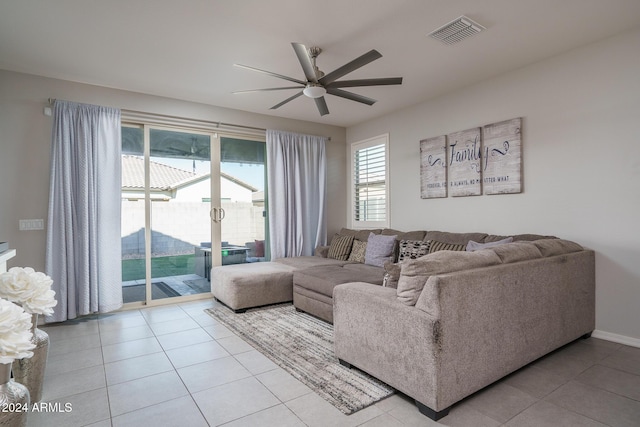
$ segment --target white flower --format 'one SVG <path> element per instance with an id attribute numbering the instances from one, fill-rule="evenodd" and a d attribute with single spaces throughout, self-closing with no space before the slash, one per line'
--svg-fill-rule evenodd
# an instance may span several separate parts
<path id="1" fill-rule="evenodd" d="M 55 292 L 50 288 L 53 282 L 51 278 L 43 273 L 34 271 L 31 267 L 22 268 L 18 267 L 12 267 L 8 272 L 0 274 L 0 296 L 23 306 L 24 310 L 28 313 L 47 315 L 53 314 L 53 307 L 58 304 L 55 298 Z"/>
<path id="2" fill-rule="evenodd" d="M 31 316 L 25 312 L 21 307 L 4 299 L 0 299 L 0 363 L 11 363 L 16 359 L 29 358 L 33 356 L 31 350 L 36 346 L 31 340 L 32 336 L 31 329 Z"/>

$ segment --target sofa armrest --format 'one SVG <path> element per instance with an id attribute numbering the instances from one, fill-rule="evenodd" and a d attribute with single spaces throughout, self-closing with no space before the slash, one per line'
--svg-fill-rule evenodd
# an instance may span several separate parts
<path id="1" fill-rule="evenodd" d="M 437 408 L 435 392 L 437 384 L 437 341 L 439 324 L 438 320 L 421 310 L 402 304 L 397 298 L 395 289 L 378 286 L 362 282 L 355 282 L 336 286 L 333 293 L 334 315 L 334 337 L 335 353 L 338 358 L 372 375 L 402 392 L 411 396 L 432 408 Z"/>
<path id="2" fill-rule="evenodd" d="M 520 262 L 433 276 L 427 281 L 415 308 L 439 319 L 441 335 L 439 339 L 441 364 L 439 374 L 440 386 L 447 391 L 440 396 L 444 404 L 451 404 L 478 390 L 563 345 L 591 332 L 595 326 L 595 260 L 593 251 L 579 252 Z"/>
<path id="3" fill-rule="evenodd" d="M 326 258 L 328 257 L 329 247 L 330 246 L 319 246 L 315 248 L 314 255 L 319 257 Z"/>

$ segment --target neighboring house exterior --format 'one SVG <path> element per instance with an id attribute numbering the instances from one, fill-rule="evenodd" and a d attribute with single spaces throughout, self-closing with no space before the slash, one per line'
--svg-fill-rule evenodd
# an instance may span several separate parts
<path id="1" fill-rule="evenodd" d="M 210 188 L 211 184 L 210 173 L 201 174 L 177 168 L 150 160 L 150 193 L 151 199 L 160 201 L 201 202 L 210 200 Z M 128 200 L 137 200 L 144 199 L 144 160 L 141 156 L 122 155 L 122 198 Z M 258 189 L 239 179 L 225 173 L 221 172 L 220 188 L 222 200 L 228 200 L 234 202 L 252 202 L 254 193 L 258 193 Z"/>
<path id="2" fill-rule="evenodd" d="M 194 248 L 211 241 L 210 198 L 211 177 L 209 173 L 199 174 L 150 160 L 150 197 L 152 202 L 151 213 L 152 243 L 151 250 L 155 256 L 193 253 Z M 222 191 L 220 205 L 225 211 L 226 215 L 221 224 L 221 240 L 233 245 L 241 246 L 256 239 L 264 239 L 264 193 L 239 179 L 221 172 L 220 186 Z M 144 159 L 138 156 L 122 155 L 122 219 L 121 228 L 123 257 L 138 257 L 144 255 Z"/>

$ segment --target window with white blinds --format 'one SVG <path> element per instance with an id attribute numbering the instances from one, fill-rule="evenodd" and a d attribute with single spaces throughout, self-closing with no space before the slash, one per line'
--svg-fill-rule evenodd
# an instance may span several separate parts
<path id="1" fill-rule="evenodd" d="M 353 228 L 371 228 L 388 226 L 388 199 L 387 195 L 388 181 L 387 159 L 388 155 L 388 134 L 352 144 L 351 149 L 351 219 Z"/>

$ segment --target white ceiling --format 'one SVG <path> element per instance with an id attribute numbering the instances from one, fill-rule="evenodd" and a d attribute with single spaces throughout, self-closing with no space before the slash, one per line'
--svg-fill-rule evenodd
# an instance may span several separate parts
<path id="1" fill-rule="evenodd" d="M 9 70 L 163 96 L 254 112 L 342 126 L 350 126 L 423 101 L 542 59 L 634 28 L 640 23 L 640 0 L 262 0 L 112 0 L 108 1 L 64 0 L 0 0 L 0 69 Z M 403 86 L 367 87 L 349 90 L 379 100 L 373 107 L 329 95 L 325 97 L 331 114 L 321 117 L 311 99 L 300 97 L 277 110 L 268 109 L 296 92 L 284 91 L 232 95 L 235 90 L 290 86 L 290 82 L 235 67 L 235 62 L 304 80 L 304 75 L 291 46 L 292 41 L 321 47 L 323 51 L 316 63 L 326 73 L 374 48 L 384 56 L 342 79 L 404 76 Z M 448 46 L 429 38 L 427 34 L 461 15 L 468 16 L 486 27 L 485 31 L 454 46 Z"/>

